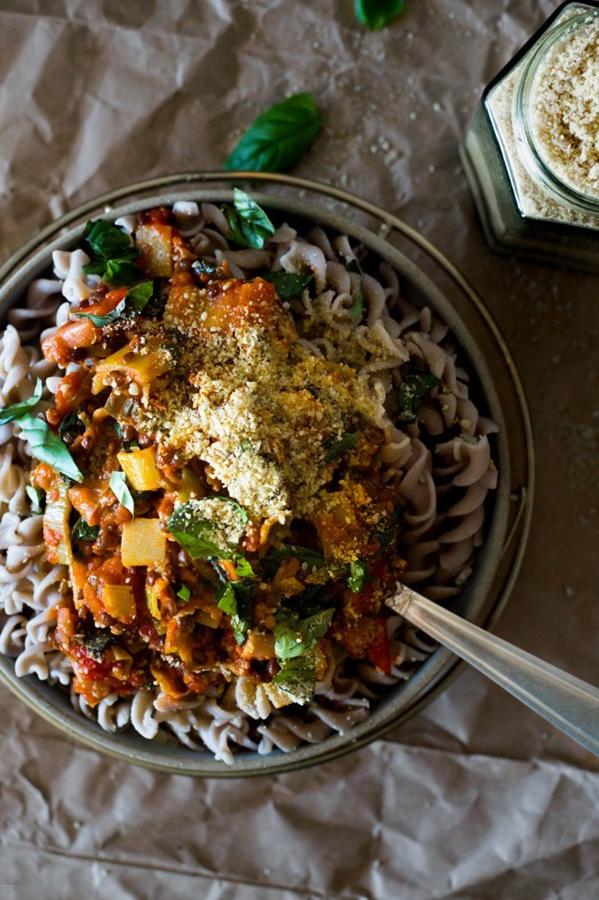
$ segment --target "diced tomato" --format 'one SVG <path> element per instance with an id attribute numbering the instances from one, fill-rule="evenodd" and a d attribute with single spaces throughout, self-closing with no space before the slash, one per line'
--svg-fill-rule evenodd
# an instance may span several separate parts
<path id="1" fill-rule="evenodd" d="M 385 623 L 385 619 L 381 618 L 376 620 L 379 628 L 378 636 L 368 649 L 368 659 L 381 671 L 385 674 L 391 673 L 391 661 L 390 644 Z"/>

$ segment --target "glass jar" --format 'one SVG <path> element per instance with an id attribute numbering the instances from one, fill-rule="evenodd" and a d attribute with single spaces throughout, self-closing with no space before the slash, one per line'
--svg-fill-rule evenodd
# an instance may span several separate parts
<path id="1" fill-rule="evenodd" d="M 576 98 L 576 90 L 569 92 L 577 76 L 567 70 L 569 57 L 577 67 L 589 56 L 576 52 L 586 39 L 592 42 L 599 36 L 599 1 L 574 2 L 567 0 L 547 21 L 486 88 L 468 128 L 460 153 L 488 242 L 497 251 L 520 253 L 533 259 L 599 270 L 599 165 L 586 164 L 582 150 L 571 132 L 556 134 L 550 127 L 559 129 L 563 120 L 576 111 L 563 109 L 564 96 Z M 592 119 L 583 123 L 596 153 L 598 137 Z M 581 80 L 573 88 L 587 88 Z M 598 91 L 590 103 L 597 103 Z M 589 106 L 587 102 L 583 110 L 588 115 Z"/>

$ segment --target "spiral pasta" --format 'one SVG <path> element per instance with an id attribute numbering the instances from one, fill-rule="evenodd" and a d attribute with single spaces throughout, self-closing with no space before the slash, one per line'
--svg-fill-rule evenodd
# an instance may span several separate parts
<path id="1" fill-rule="evenodd" d="M 418 308 L 403 296 L 397 272 L 385 261 L 363 272 L 364 248 L 354 247 L 346 235 L 330 235 L 318 225 L 303 236 L 288 224 L 281 224 L 263 249 L 234 249 L 227 240 L 229 226 L 223 211 L 213 203 L 175 202 L 172 213 L 181 231 L 202 258 L 217 265 L 226 260 L 234 277 L 244 278 L 259 270 L 312 275 L 314 291 L 305 290 L 293 311 L 303 347 L 312 355 L 354 366 L 370 390 L 385 439 L 380 455 L 386 483 L 392 486 L 402 518 L 398 548 L 406 563 L 403 579 L 432 598 L 443 599 L 458 594 L 473 571 L 477 550 L 484 540 L 485 502 L 498 481 L 491 442 L 497 426 L 479 411 L 469 392 L 469 375 L 446 324 L 428 307 Z M 80 695 L 71 694 L 75 707 L 109 733 L 129 726 L 145 739 L 175 740 L 192 751 L 207 750 L 227 765 L 239 749 L 266 754 L 276 749 L 286 752 L 346 731 L 364 719 L 382 691 L 410 677 L 436 647 L 399 617 L 387 619 L 392 658 L 389 675 L 366 663 L 356 665 L 339 651 L 333 668 L 304 709 L 280 709 L 268 684 L 257 685 L 241 677 L 225 691 L 176 705 L 155 687 L 139 689 L 130 699 L 109 693 L 92 709 Z M 73 674 L 68 660 L 57 652 L 50 636 L 65 587 L 66 568 L 46 562 L 41 516 L 31 513 L 26 491 L 31 456 L 15 422 L 0 427 L 0 652 L 14 659 L 17 676 L 34 675 L 68 690 Z M 44 401 L 58 389 L 57 369 L 40 354 L 39 341 L 68 320 L 70 306 L 89 296 L 95 278 L 82 270 L 90 258 L 81 250 L 53 253 L 54 276 L 34 280 L 20 306 L 12 308 L 0 340 L 0 408 L 31 396 L 37 378 L 44 380 Z M 385 406 L 401 366 L 413 365 L 435 378 L 413 421 L 392 421 Z M 125 215 L 116 223 L 130 234 L 135 227 L 135 217 Z"/>

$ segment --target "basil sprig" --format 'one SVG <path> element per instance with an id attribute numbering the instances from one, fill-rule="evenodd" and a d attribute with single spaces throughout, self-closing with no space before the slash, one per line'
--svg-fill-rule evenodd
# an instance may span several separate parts
<path id="1" fill-rule="evenodd" d="M 112 323 L 120 318 L 125 314 L 136 314 L 142 311 L 152 297 L 154 290 L 154 284 L 152 280 L 147 280 L 134 285 L 129 289 L 127 294 L 117 305 L 114 309 L 104 315 L 97 315 L 85 312 L 75 312 L 74 315 L 79 318 L 85 318 L 89 319 L 98 327 L 103 327 Z"/>
<path id="2" fill-rule="evenodd" d="M 227 238 L 242 247 L 250 247 L 258 249 L 263 249 L 265 242 L 275 233 L 275 227 L 262 208 L 246 193 L 235 187 L 234 192 L 234 206 L 226 208 L 226 214 L 229 227 Z"/>
<path id="3" fill-rule="evenodd" d="M 124 472 L 118 470 L 111 473 L 109 481 L 109 486 L 119 502 L 123 506 L 133 515 L 135 511 L 135 502 L 133 497 L 126 482 L 126 477 Z"/>
<path id="4" fill-rule="evenodd" d="M 33 394 L 28 398 L 10 405 L 0 410 L 0 425 L 4 425 L 25 415 L 30 410 L 35 407 L 41 398 L 43 389 L 41 380 L 38 378 L 35 384 Z"/>
<path id="5" fill-rule="evenodd" d="M 60 473 L 75 481 L 81 483 L 85 478 L 77 466 L 66 446 L 50 428 L 46 421 L 31 415 L 26 415 L 16 420 L 22 430 L 22 436 L 29 444 L 32 455 L 37 459 L 47 463 Z"/>
<path id="6" fill-rule="evenodd" d="M 325 455 L 325 463 L 330 463 L 346 453 L 347 451 L 356 448 L 358 437 L 358 432 L 346 432 L 339 440 L 333 441 L 325 442 L 325 447 L 327 451 Z"/>
<path id="7" fill-rule="evenodd" d="M 322 126 L 322 116 L 311 93 L 300 93 L 272 106 L 256 118 L 225 161 L 225 168 L 231 170 L 266 171 L 276 172 L 288 170 L 300 160 L 312 145 Z"/>
<path id="8" fill-rule="evenodd" d="M 405 0 L 354 0 L 354 7 L 356 17 L 360 23 L 375 31 L 381 29 L 391 22 L 397 16 L 402 13 L 405 7 Z"/>
<path id="9" fill-rule="evenodd" d="M 397 392 L 398 414 L 398 423 L 407 424 L 415 421 L 419 410 L 425 397 L 432 389 L 441 385 L 441 381 L 431 373 L 412 367 L 402 374 L 402 381 Z"/>
<path id="10" fill-rule="evenodd" d="M 167 526 L 170 532 L 177 541 L 187 552 L 192 559 L 205 559 L 209 560 L 230 559 L 235 563 L 236 573 L 240 578 L 251 577 L 255 574 L 250 562 L 220 535 L 215 524 L 203 515 L 201 501 L 191 500 L 177 506 L 167 520 Z M 218 499 L 232 503 L 239 511 L 240 518 L 243 522 L 247 521 L 247 512 L 232 498 L 219 497 Z"/>
<path id="11" fill-rule="evenodd" d="M 282 271 L 266 273 L 263 278 L 274 285 L 281 300 L 291 299 L 300 295 L 304 289 L 310 285 L 314 279 L 312 273 L 294 273 Z"/>
<path id="12" fill-rule="evenodd" d="M 143 276 L 143 272 L 136 263 L 138 253 L 127 234 L 115 225 L 103 220 L 92 220 L 87 223 L 84 232 L 83 237 L 91 252 L 91 261 L 82 269 L 87 274 L 98 274 L 106 283 L 116 286 L 128 285 L 139 281 Z"/>

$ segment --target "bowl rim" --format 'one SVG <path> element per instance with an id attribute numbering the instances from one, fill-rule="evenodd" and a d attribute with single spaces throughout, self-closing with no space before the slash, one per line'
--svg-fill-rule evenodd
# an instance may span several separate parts
<path id="1" fill-rule="evenodd" d="M 77 242 L 86 215 L 99 210 L 107 217 L 126 214 L 129 209 L 138 209 L 177 199 L 230 199 L 231 189 L 199 189 L 196 184 L 248 182 L 289 187 L 300 192 L 315 192 L 370 215 L 381 224 L 377 233 L 340 216 L 283 195 L 252 193 L 260 203 L 356 236 L 382 258 L 389 260 L 403 281 L 406 277 L 432 304 L 448 322 L 480 380 L 488 404 L 497 408 L 492 413 L 502 419 L 502 405 L 495 393 L 492 377 L 486 386 L 480 372 L 487 364 L 476 359 L 476 340 L 470 337 L 459 316 L 447 315 L 448 302 L 443 293 L 419 267 L 390 243 L 390 233 L 395 230 L 425 252 L 449 277 L 466 296 L 487 329 L 509 373 L 520 414 L 524 438 L 526 478 L 515 517 L 509 524 L 507 507 L 503 511 L 494 508 L 490 524 L 501 535 L 500 557 L 517 543 L 508 575 L 491 610 L 475 620 L 490 629 L 506 604 L 520 567 L 530 527 L 534 486 L 534 460 L 531 422 L 523 387 L 507 345 L 483 301 L 460 272 L 428 240 L 398 218 L 370 202 L 335 187 L 306 179 L 269 173 L 229 172 L 195 172 L 176 174 L 135 183 L 104 194 L 78 206 L 42 230 L 15 252 L 0 269 L 0 308 L 9 308 L 13 291 L 15 296 L 37 275 L 30 272 L 48 268 L 51 250 Z M 231 766 L 178 746 L 174 748 L 139 737 L 140 747 L 130 748 L 131 735 L 108 733 L 68 706 L 65 711 L 52 702 L 60 692 L 32 676 L 18 679 L 13 670 L 13 659 L 0 657 L 0 680 L 48 722 L 88 746 L 131 763 L 169 772 L 204 777 L 246 777 L 280 773 L 327 761 L 353 751 L 380 736 L 421 709 L 448 686 L 465 665 L 444 648 L 437 649 L 408 682 L 390 689 L 388 698 L 404 689 L 404 695 L 417 694 L 405 709 L 385 714 L 384 709 L 392 703 L 386 698 L 363 722 L 341 735 L 333 734 L 317 745 L 303 745 L 287 754 L 276 751 L 264 756 L 242 753 Z M 508 435 L 502 435 L 501 482 L 509 471 Z M 421 690 L 417 677 L 434 658 L 431 683 Z"/>

